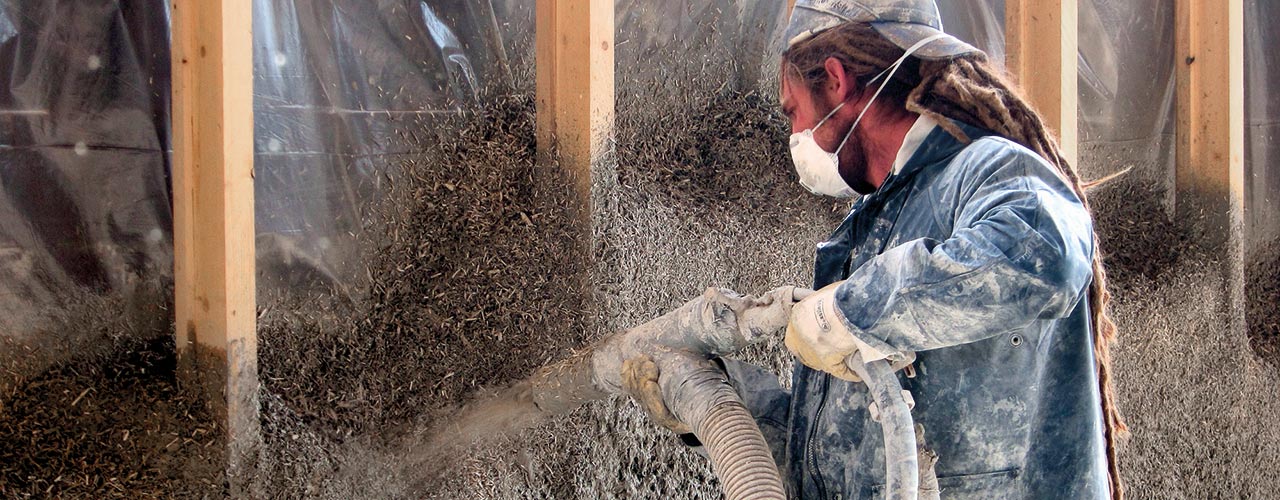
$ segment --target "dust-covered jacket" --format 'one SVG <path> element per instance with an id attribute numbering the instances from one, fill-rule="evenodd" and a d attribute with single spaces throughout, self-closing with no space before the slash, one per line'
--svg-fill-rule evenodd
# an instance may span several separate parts
<path id="1" fill-rule="evenodd" d="M 859 338 L 884 352 L 915 351 L 914 377 L 899 373 L 901 384 L 915 397 L 914 421 L 923 425 L 925 442 L 939 457 L 936 469 L 942 499 L 1102 499 L 1108 496 L 1103 426 L 1087 296 L 1094 250 L 1091 219 L 1068 182 L 1037 154 L 1015 143 L 954 121 L 970 138 L 968 145 L 936 126 L 899 172 L 891 175 L 876 192 L 860 198 L 831 238 L 817 246 L 814 290 L 845 279 L 835 294 L 847 325 Z M 881 431 L 868 412 L 868 393 L 864 384 L 844 381 L 796 363 L 789 394 L 777 386 L 776 378 L 745 365 L 729 362 L 728 373 L 772 441 L 792 498 L 834 499 L 881 498 L 885 472 Z"/>

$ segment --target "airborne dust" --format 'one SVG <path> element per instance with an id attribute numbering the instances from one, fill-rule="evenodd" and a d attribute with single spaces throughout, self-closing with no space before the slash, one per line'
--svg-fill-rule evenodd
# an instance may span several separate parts
<path id="1" fill-rule="evenodd" d="M 493 99 L 475 116 L 424 139 L 424 152 L 398 164 L 385 199 L 366 207 L 370 225 L 360 244 L 370 257 L 366 275 L 347 289 L 267 298 L 260 316 L 263 429 L 266 441 L 258 483 L 270 497 L 603 498 L 720 498 L 708 463 L 649 422 L 631 402 L 617 399 L 591 404 L 568 417 L 506 436 L 496 430 L 475 449 L 451 441 L 444 456 L 437 445 L 440 426 L 470 396 L 518 379 L 597 337 L 653 318 L 716 284 L 752 294 L 783 284 L 809 284 L 812 246 L 837 225 L 846 207 L 802 192 L 785 156 L 787 131 L 770 94 L 710 86 L 690 92 L 640 91 L 654 85 L 622 86 L 614 152 L 595 169 L 591 226 L 579 224 L 568 209 L 573 194 L 559 168 L 534 158 L 533 100 L 527 93 Z M 1255 348 L 1274 363 L 1280 330 L 1272 300 L 1252 300 L 1253 339 L 1232 333 L 1215 252 L 1198 247 L 1196 223 L 1168 216 L 1160 202 L 1164 194 L 1135 179 L 1121 179 L 1095 191 L 1094 205 L 1111 275 L 1121 339 L 1116 356 L 1121 405 L 1134 434 L 1122 449 L 1131 498 L 1268 497 L 1280 475 L 1280 429 L 1269 416 L 1280 412 L 1277 369 L 1253 354 Z M 217 489 L 214 423 L 173 381 L 171 331 L 119 320 L 119 301 L 90 302 L 54 327 L 92 332 L 93 356 L 55 362 L 35 376 L 8 376 L 0 419 L 0 497 L 195 497 Z M 1276 252 L 1260 251 L 1249 265 L 1251 295 L 1275 297 L 1280 289 Z M 785 374 L 791 362 L 777 341 L 742 355 Z"/>

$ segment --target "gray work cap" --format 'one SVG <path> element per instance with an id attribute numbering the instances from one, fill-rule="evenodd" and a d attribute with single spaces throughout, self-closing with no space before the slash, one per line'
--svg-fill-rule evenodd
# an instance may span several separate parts
<path id="1" fill-rule="evenodd" d="M 940 15 L 934 0 L 797 0 L 791 15 L 785 36 L 788 48 L 808 39 L 821 32 L 848 22 L 866 22 L 894 44 L 905 50 L 923 40 L 940 34 L 945 35 L 920 48 L 913 54 L 919 58 L 932 60 L 947 59 L 966 54 L 982 51 L 954 37 L 943 33 Z"/>

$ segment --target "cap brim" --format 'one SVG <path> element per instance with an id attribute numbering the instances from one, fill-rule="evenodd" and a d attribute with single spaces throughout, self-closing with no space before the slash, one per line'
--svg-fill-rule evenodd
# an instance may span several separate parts
<path id="1" fill-rule="evenodd" d="M 784 44 L 789 47 L 808 39 L 821 32 L 849 21 L 830 13 L 810 9 L 803 6 L 797 6 L 792 12 L 783 39 Z"/>
<path id="2" fill-rule="evenodd" d="M 948 59 L 967 54 L 982 53 L 979 49 L 961 40 L 926 25 L 911 23 L 887 22 L 871 22 L 871 26 L 887 39 L 904 50 L 927 38 L 942 34 L 946 36 L 929 42 L 911 55 L 926 60 L 939 60 Z"/>

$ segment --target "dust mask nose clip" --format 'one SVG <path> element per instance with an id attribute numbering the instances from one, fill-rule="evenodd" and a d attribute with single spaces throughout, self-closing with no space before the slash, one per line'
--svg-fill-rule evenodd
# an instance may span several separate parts
<path id="1" fill-rule="evenodd" d="M 802 185 L 815 194 L 844 198 L 854 197 L 856 193 L 840 174 L 838 155 L 867 112 L 896 72 L 909 56 L 922 47 L 935 40 L 945 38 L 946 34 L 939 34 L 924 39 L 907 49 L 902 56 L 887 68 L 869 81 L 868 85 L 885 77 L 867 104 L 861 111 L 837 148 L 835 152 L 827 152 L 817 143 L 813 136 L 814 131 L 821 126 L 843 106 L 845 102 L 840 103 L 812 128 L 791 135 L 789 145 L 792 160 Z"/>

